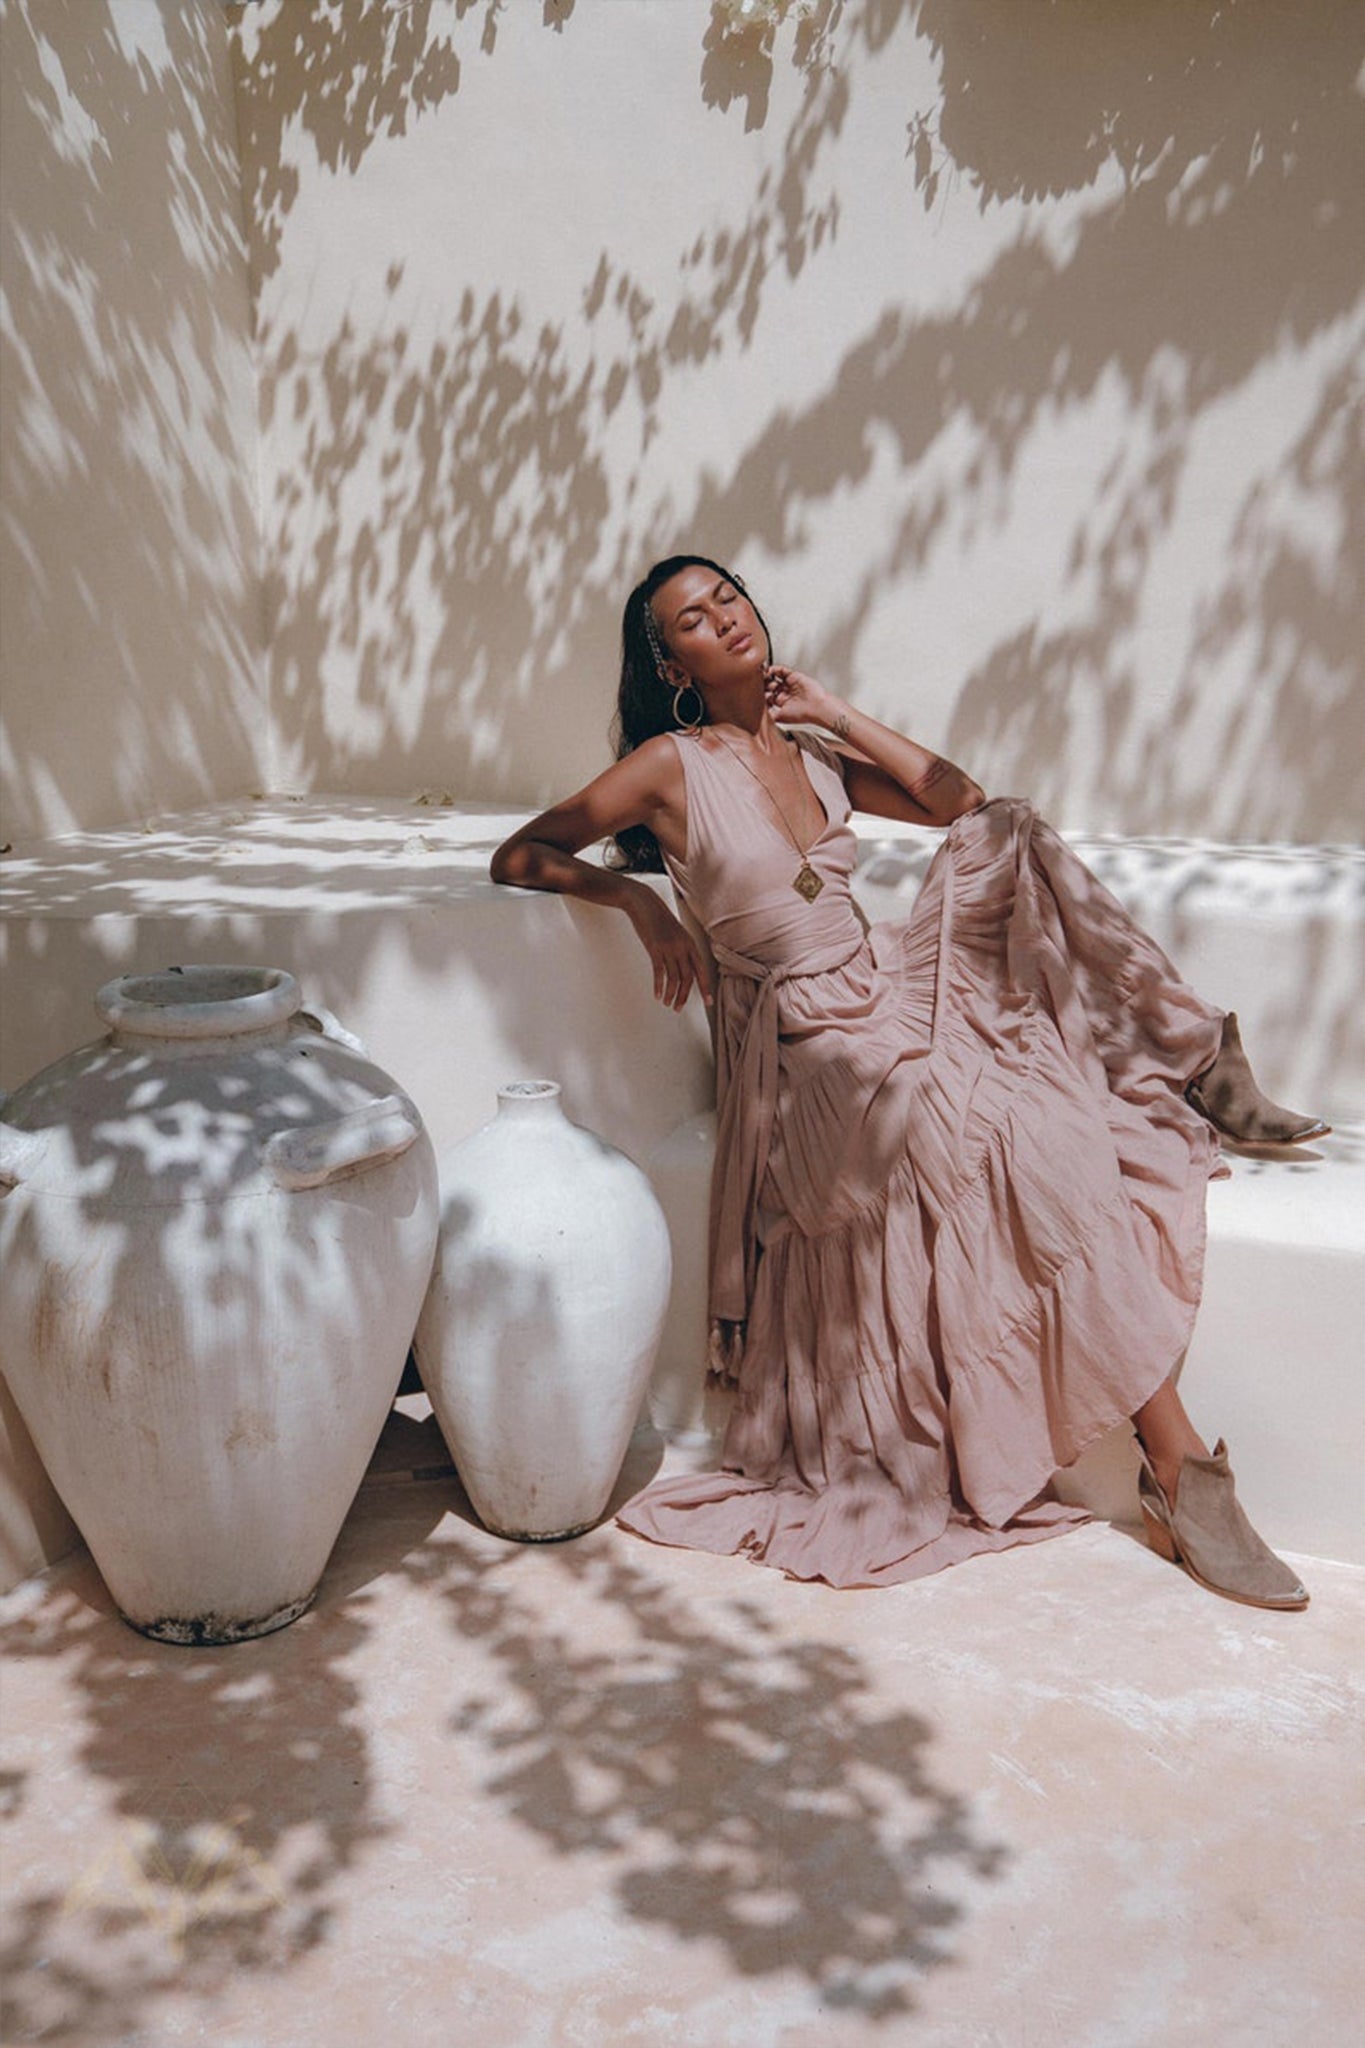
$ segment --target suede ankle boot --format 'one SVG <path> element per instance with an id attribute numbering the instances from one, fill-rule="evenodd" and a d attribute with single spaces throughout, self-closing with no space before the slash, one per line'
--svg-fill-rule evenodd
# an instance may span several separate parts
<path id="1" fill-rule="evenodd" d="M 1225 1443 L 1220 1438 L 1211 1457 L 1183 1459 L 1173 1507 L 1144 1456 L 1138 1486 L 1150 1546 L 1170 1561 L 1182 1564 L 1191 1577 L 1207 1589 L 1244 1604 L 1291 1611 L 1307 1607 L 1309 1595 L 1293 1571 L 1271 1551 L 1255 1531 L 1237 1500 Z"/>
<path id="2" fill-rule="evenodd" d="M 1224 1019 L 1221 1048 L 1212 1065 L 1186 1087 L 1186 1099 L 1220 1134 L 1237 1143 L 1252 1145 L 1295 1145 L 1329 1134 L 1330 1126 L 1321 1120 L 1283 1108 L 1266 1097 L 1257 1084 L 1241 1042 L 1236 1015 L 1230 1012 Z"/>

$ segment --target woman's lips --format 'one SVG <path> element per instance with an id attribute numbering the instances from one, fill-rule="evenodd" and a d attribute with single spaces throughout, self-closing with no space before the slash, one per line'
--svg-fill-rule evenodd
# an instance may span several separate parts
<path id="1" fill-rule="evenodd" d="M 752 644 L 752 636 L 745 634 L 740 634 L 729 641 L 727 645 L 730 652 L 740 654 L 746 651 Z"/>

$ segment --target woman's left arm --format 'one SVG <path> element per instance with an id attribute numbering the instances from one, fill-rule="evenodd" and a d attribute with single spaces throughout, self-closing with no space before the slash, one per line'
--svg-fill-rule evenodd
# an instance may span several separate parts
<path id="1" fill-rule="evenodd" d="M 787 667 L 771 666 L 766 675 L 767 704 L 773 716 L 783 722 L 813 726 L 829 733 L 839 745 L 849 799 L 854 809 L 891 818 L 943 826 L 987 801 L 983 789 L 963 770 L 841 700 L 811 678 Z"/>

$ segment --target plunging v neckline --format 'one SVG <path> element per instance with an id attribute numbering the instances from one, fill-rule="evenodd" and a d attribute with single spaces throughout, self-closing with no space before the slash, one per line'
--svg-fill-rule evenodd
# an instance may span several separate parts
<path id="1" fill-rule="evenodd" d="M 782 740 L 800 756 L 800 771 L 821 812 L 822 823 L 815 835 L 804 848 L 797 844 L 793 835 L 766 813 L 763 820 L 784 845 L 794 850 L 802 863 L 808 863 L 813 852 L 829 835 L 835 826 L 825 799 L 811 777 L 806 762 L 806 751 L 795 738 L 784 734 Z M 772 812 L 778 809 L 775 798 L 755 769 L 749 768 L 748 772 L 767 796 Z M 735 760 L 737 768 L 743 770 L 747 765 L 720 740 L 721 755 Z"/>

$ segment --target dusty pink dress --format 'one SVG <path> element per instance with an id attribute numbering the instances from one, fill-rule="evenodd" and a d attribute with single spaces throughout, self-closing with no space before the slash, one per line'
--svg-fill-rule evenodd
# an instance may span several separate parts
<path id="1" fill-rule="evenodd" d="M 1183 1099 L 1184 1084 L 1215 1057 L 1222 1021 L 1025 801 L 994 800 L 950 826 L 909 918 L 867 930 L 849 890 L 856 846 L 836 755 L 803 737 L 805 764 L 828 821 L 809 858 L 826 885 L 812 904 L 792 889 L 799 856 L 739 762 L 707 741 L 678 738 L 688 798 L 688 860 L 669 864 L 678 892 L 708 934 L 720 973 L 716 1004 L 719 1132 L 711 1202 L 712 1315 L 747 1325 L 721 1471 L 658 1482 L 629 1503 L 622 1524 L 659 1543 L 750 1555 L 791 1575 L 847 1587 L 909 1580 L 977 1553 L 1053 1535 L 1084 1516 L 1041 1496 L 1053 1473 L 1157 1390 L 1186 1347 L 1201 1287 L 1206 1182 L 1219 1161 L 1214 1135 Z"/>

